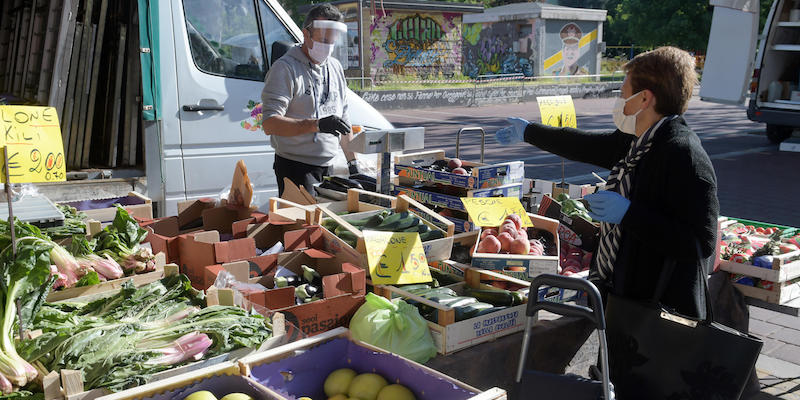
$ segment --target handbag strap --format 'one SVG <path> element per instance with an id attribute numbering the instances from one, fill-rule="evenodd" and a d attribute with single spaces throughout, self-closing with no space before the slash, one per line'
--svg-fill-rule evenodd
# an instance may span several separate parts
<path id="1" fill-rule="evenodd" d="M 708 287 L 707 276 L 703 263 L 702 252 L 700 248 L 699 240 L 695 238 L 695 245 L 696 249 L 698 270 L 703 286 L 704 301 L 707 314 L 705 320 L 709 322 L 713 321 L 713 311 L 710 300 L 710 292 Z M 652 300 L 654 303 L 659 304 L 677 264 L 676 258 L 667 258 L 660 274 Z"/>

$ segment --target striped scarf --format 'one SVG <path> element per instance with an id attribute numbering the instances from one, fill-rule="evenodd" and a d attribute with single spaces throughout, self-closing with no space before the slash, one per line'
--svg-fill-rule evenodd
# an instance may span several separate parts
<path id="1" fill-rule="evenodd" d="M 677 117 L 674 115 L 663 118 L 650 128 L 640 137 L 632 143 L 627 155 L 616 164 L 611 171 L 604 190 L 615 191 L 628 199 L 631 192 L 633 175 L 637 164 L 646 153 L 650 150 L 655 133 L 662 124 Z M 597 270 L 591 274 L 590 278 L 596 277 L 595 273 L 606 282 L 610 284 L 614 266 L 621 238 L 621 230 L 620 225 L 601 221 L 600 242 L 597 254 Z"/>

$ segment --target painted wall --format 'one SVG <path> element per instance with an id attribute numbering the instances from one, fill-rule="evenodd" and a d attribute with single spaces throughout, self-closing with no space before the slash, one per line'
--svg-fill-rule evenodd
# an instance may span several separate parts
<path id="1" fill-rule="evenodd" d="M 368 56 L 370 61 L 370 75 L 379 81 L 388 76 L 409 75 L 421 78 L 434 78 L 441 73 L 445 77 L 449 77 L 461 69 L 461 14 L 455 13 L 409 12 L 386 10 L 385 15 L 379 9 L 369 29 L 370 39 Z"/>
<path id="2" fill-rule="evenodd" d="M 463 52 L 464 62 L 462 70 L 464 75 L 474 78 L 480 75 L 522 73 L 526 76 L 533 76 L 535 72 L 537 49 L 536 42 L 537 20 L 533 19 L 507 22 L 463 24 Z"/>
<path id="3" fill-rule="evenodd" d="M 547 20 L 544 24 L 544 40 L 541 69 L 544 75 L 576 75 L 597 74 L 598 28 L 598 23 L 594 21 L 581 21 Z"/>

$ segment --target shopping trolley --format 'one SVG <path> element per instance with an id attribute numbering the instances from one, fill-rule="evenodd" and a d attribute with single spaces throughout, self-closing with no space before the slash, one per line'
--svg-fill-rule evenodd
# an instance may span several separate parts
<path id="1" fill-rule="evenodd" d="M 539 299 L 538 296 L 529 296 L 526 311 L 526 323 L 516 379 L 517 387 L 515 391 L 520 398 L 541 399 L 568 399 L 572 400 L 587 399 L 595 399 L 614 400 L 614 395 L 608 372 L 608 350 L 605 332 L 605 321 L 601 297 L 596 287 L 588 280 L 552 274 L 542 274 L 532 280 L 530 293 L 538 293 L 540 287 L 545 286 L 583 291 L 587 294 L 588 306 L 561 303 Z M 563 375 L 525 369 L 532 326 L 537 319 L 537 315 L 540 310 L 548 311 L 559 315 L 584 317 L 594 324 L 598 334 L 599 344 L 601 380 L 599 381 L 575 375 Z"/>

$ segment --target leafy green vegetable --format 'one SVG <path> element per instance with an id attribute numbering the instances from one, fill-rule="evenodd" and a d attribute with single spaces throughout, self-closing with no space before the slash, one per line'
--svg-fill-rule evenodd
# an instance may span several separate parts
<path id="1" fill-rule="evenodd" d="M 45 229 L 45 233 L 53 239 L 61 239 L 70 237 L 74 235 L 86 235 L 85 219 L 87 219 L 87 215 L 70 206 L 58 204 L 57 207 L 65 216 L 64 224 L 62 226 L 50 227 Z"/>
<path id="2" fill-rule="evenodd" d="M 214 306 L 200 309 L 204 301 L 202 293 L 192 288 L 188 278 L 181 276 L 172 276 L 136 289 L 129 281 L 113 296 L 82 304 L 78 303 L 45 304 L 34 321 L 34 328 L 42 330 L 43 336 L 22 342 L 20 351 L 28 360 L 41 362 L 48 370 L 79 369 L 83 371 L 87 389 L 104 387 L 112 390 L 118 390 L 146 383 L 151 375 L 187 361 L 189 357 L 213 356 L 242 347 L 257 347 L 271 335 L 271 327 L 262 316 L 236 307 Z"/>
<path id="3" fill-rule="evenodd" d="M 100 255 L 110 257 L 120 264 L 127 274 L 147 272 L 155 270 L 154 256 L 150 250 L 139 245 L 147 237 L 147 231 L 139 226 L 137 222 L 120 206 L 116 204 L 117 210 L 114 221 L 96 236 L 97 241 L 95 251 Z"/>
<path id="4" fill-rule="evenodd" d="M 96 271 L 91 270 L 85 275 L 79 279 L 75 286 L 75 287 L 79 287 L 95 285 L 100 283 L 99 277 Z"/>

